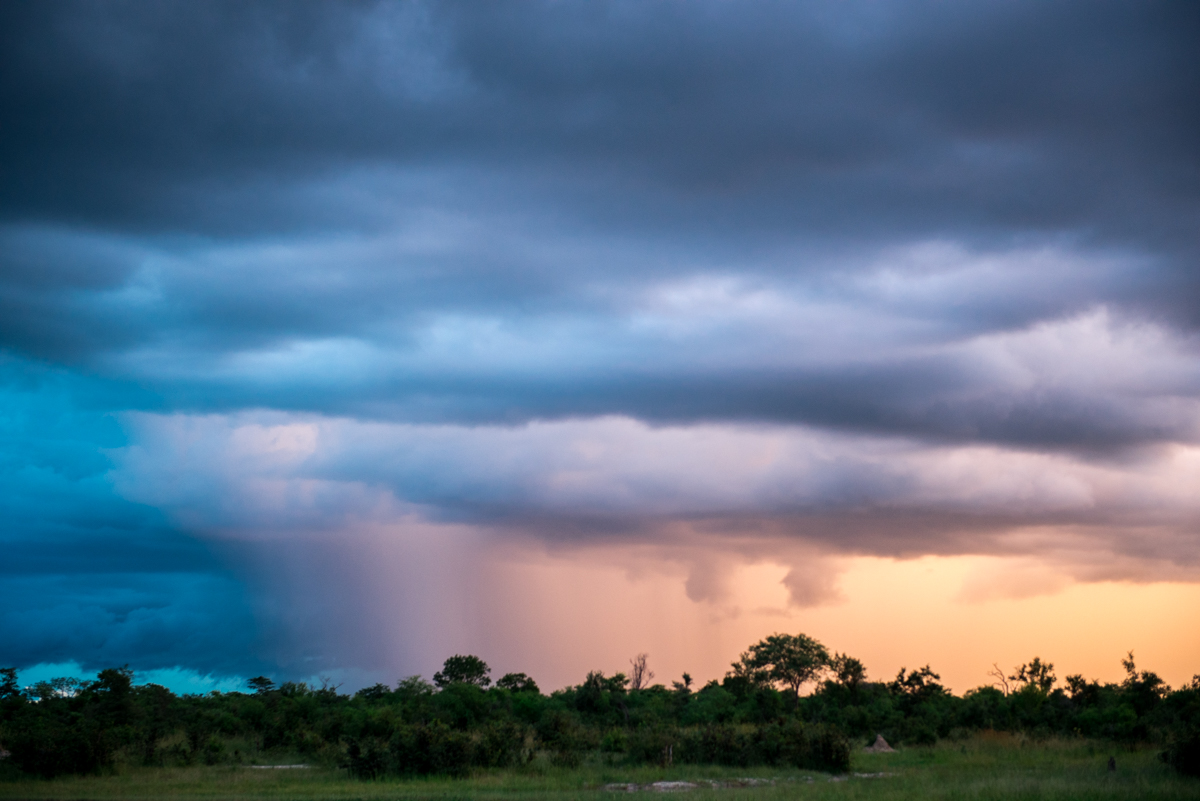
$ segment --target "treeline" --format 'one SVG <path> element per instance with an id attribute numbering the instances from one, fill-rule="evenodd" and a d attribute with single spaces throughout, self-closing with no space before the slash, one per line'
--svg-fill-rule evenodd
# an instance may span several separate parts
<path id="1" fill-rule="evenodd" d="M 156 684 L 133 686 L 131 671 L 121 668 L 102 670 L 93 682 L 62 678 L 21 688 L 16 669 L 0 670 L 0 748 L 9 754 L 0 763 L 0 773 L 45 776 L 103 771 L 119 763 L 166 765 L 247 763 L 287 755 L 341 767 L 362 778 L 435 773 L 461 775 L 477 768 L 524 766 L 536 761 L 571 767 L 588 758 L 623 764 L 678 763 L 790 766 L 841 773 L 849 768 L 852 741 L 865 743 L 881 733 L 894 745 L 926 745 L 984 730 L 1024 732 L 1034 736 L 1077 736 L 1162 745 L 1164 759 L 1185 773 L 1200 775 L 1200 677 L 1174 691 L 1153 672 L 1138 670 L 1129 654 L 1122 683 L 1101 683 L 1070 675 L 1060 685 L 1052 665 L 1036 658 L 1008 673 L 995 669 L 995 683 L 955 696 L 929 667 L 902 671 L 890 681 L 870 681 L 860 660 L 827 651 L 819 642 L 802 635 L 774 635 L 752 646 L 722 679 L 696 688 L 687 674 L 669 686 L 654 683 L 644 654 L 633 659 L 629 674 L 589 673 L 581 684 L 546 694 L 525 674 L 508 674 L 493 683 L 488 665 L 475 656 L 452 656 L 429 683 L 419 676 L 342 695 L 336 687 L 254 678 L 245 692 L 178 696 Z"/>

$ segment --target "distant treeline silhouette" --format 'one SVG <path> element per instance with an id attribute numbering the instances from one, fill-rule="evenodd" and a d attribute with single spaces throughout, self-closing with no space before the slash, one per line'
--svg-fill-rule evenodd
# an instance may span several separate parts
<path id="1" fill-rule="evenodd" d="M 361 778 L 435 773 L 461 776 L 475 768 L 516 767 L 539 761 L 570 767 L 591 758 L 616 764 L 689 763 L 735 765 L 786 765 L 839 773 L 849 768 L 852 741 L 865 744 L 881 733 L 894 745 L 923 746 L 985 730 L 1161 744 L 1164 759 L 1186 774 L 1200 775 L 1200 676 L 1174 691 L 1153 672 L 1137 670 L 1131 652 L 1123 662 L 1127 677 L 1120 683 L 1102 683 L 1070 675 L 1060 687 L 1051 664 L 1036 658 L 1008 673 L 993 667 L 994 683 L 955 696 L 929 667 L 902 669 L 891 681 L 871 681 L 859 659 L 829 651 L 807 635 L 775 634 L 749 647 L 724 678 L 696 688 L 687 673 L 669 686 L 654 683 L 646 654 L 633 658 L 629 675 L 590 672 L 581 684 L 546 694 L 524 673 L 510 673 L 492 683 L 490 667 L 475 655 L 452 655 L 430 683 L 416 675 L 391 686 L 379 684 L 347 696 L 325 682 L 320 688 L 258 676 L 248 681 L 248 691 L 178 696 L 158 684 L 134 685 L 128 668 L 106 668 L 92 681 L 57 679 L 21 688 L 15 668 L 0 670 L 0 774 L 44 776 L 105 771 L 120 762 L 148 765 L 237 764 L 287 756 L 343 767 Z"/>

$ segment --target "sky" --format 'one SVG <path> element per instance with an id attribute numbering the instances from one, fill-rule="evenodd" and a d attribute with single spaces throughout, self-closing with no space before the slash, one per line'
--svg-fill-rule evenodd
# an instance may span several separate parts
<path id="1" fill-rule="evenodd" d="M 648 652 L 657 680 L 718 678 L 749 644 L 775 631 L 804 632 L 863 660 L 874 680 L 929 663 L 959 693 L 1037 654 L 1067 673 L 1116 681 L 1126 652 L 1176 686 L 1200 671 L 1200 55 L 1200 7 L 1187 2 L 857 1 L 239 3 L 9 2 L 0 6 L 0 658 L 27 678 L 84 674 L 118 664 L 187 692 L 234 688 L 247 676 L 332 681 L 348 689 L 435 671 L 451 653 L 473 653 L 555 689 Z"/>

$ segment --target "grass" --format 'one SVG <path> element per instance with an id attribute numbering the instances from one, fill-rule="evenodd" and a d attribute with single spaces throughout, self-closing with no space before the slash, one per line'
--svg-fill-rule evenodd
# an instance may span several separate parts
<path id="1" fill-rule="evenodd" d="M 175 768 L 122 768 L 109 775 L 0 782 L 0 798 L 57 799 L 539 799 L 553 801 L 613 799 L 630 795 L 603 790 L 605 784 L 692 780 L 701 786 L 682 794 L 685 798 L 769 801 L 780 799 L 903 801 L 910 799 L 1034 799 L 1049 801 L 1073 799 L 1200 799 L 1200 780 L 1181 777 L 1157 760 L 1156 748 L 1123 749 L 1081 740 L 1036 741 L 1007 735 L 982 735 L 959 742 L 944 742 L 934 747 L 905 749 L 893 754 L 855 753 L 851 776 L 837 777 L 795 769 L 697 767 L 691 766 L 626 768 L 597 762 L 572 769 L 556 768 L 536 762 L 527 769 L 481 772 L 464 779 L 352 780 L 336 769 L 255 770 L 230 766 Z M 741 778 L 772 779 L 773 786 L 711 788 L 708 781 L 727 782 Z M 1117 771 L 1109 772 L 1106 764 L 1110 754 L 1116 757 Z M 867 778 L 852 774 L 887 773 L 885 777 Z"/>

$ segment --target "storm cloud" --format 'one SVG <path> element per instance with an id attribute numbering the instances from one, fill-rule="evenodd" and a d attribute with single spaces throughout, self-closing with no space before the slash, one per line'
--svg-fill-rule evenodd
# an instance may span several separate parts
<path id="1" fill-rule="evenodd" d="M 5 544 L 3 637 L 20 663 L 125 661 L 209 672 L 379 670 L 422 662 L 354 639 L 376 597 L 354 580 L 378 540 L 394 536 L 447 577 L 479 542 L 546 548 L 641 546 L 690 565 L 689 598 L 712 598 L 722 551 L 746 560 L 782 553 L 793 603 L 816 604 L 836 591 L 806 560 L 847 555 L 1002 554 L 1051 562 L 1078 579 L 1197 580 L 1195 455 L 1200 444 L 1200 239 L 1200 9 L 1185 3 L 488 3 L 28 3 L 0 9 L 0 388 L 4 397 Z M 410 623 L 404 647 L 430 652 L 428 622 Z M 306 604 L 300 586 L 317 580 L 327 605 Z M 424 579 L 406 566 L 410 602 Z"/>

